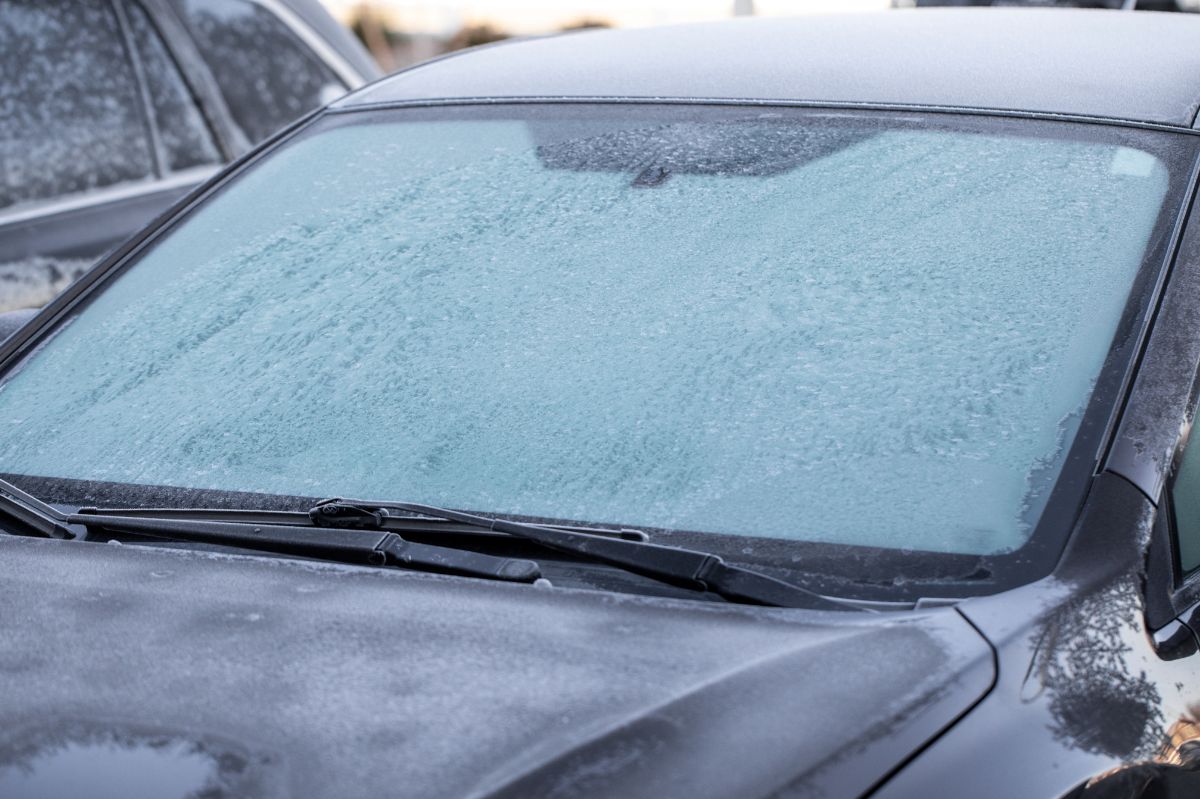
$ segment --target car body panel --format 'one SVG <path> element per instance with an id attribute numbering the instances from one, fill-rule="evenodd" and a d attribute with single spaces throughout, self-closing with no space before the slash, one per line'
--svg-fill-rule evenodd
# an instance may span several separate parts
<path id="1" fill-rule="evenodd" d="M 584 33 L 491 46 L 412 68 L 351 94 L 333 106 L 341 109 L 371 104 L 471 98 L 559 97 L 696 98 L 983 108 L 1102 117 L 1191 128 L 1200 104 L 1200 18 L 1162 14 L 1123 15 L 1117 12 L 1049 9 L 934 9 L 882 14 L 810 16 L 787 19 L 749 19 L 666 28 Z"/>
<path id="2" fill-rule="evenodd" d="M 106 250 L 124 239 L 123 231 L 139 229 L 205 179 L 212 176 L 216 169 L 203 168 L 174 176 L 170 179 L 149 181 L 81 197 L 76 202 L 55 202 L 32 208 L 27 212 L 8 215 L 0 245 L 0 262 L 17 260 L 43 255 L 66 258 L 85 257 L 94 252 Z"/>
<path id="3" fill-rule="evenodd" d="M 939 794 L 951 780 L 963 794 L 989 799 L 1016 796 L 1060 797 L 1097 778 L 1172 772 L 1190 787 L 1191 793 L 1147 793 L 1123 788 L 1103 797 L 1193 796 L 1200 786 L 1194 751 L 1200 739 L 1200 661 L 1194 632 L 1183 630 L 1187 639 L 1180 651 L 1155 650 L 1145 616 L 1149 581 L 1143 566 L 1156 509 L 1135 487 L 1111 473 L 1098 479 L 1096 495 L 1054 577 L 996 596 L 966 600 L 958 607 L 996 645 L 999 677 L 994 691 L 947 735 L 925 750 L 874 795 L 882 799 L 912 799 Z"/>
<path id="4" fill-rule="evenodd" d="M 1131 394 L 1130 402 L 1109 451 L 1106 467 L 1135 483 L 1151 500 L 1157 501 L 1167 481 L 1174 458 L 1190 432 L 1195 401 L 1193 385 L 1200 362 L 1200 230 L 1193 220 L 1183 237 L 1170 278 L 1175 287 L 1167 292 L 1158 313 L 1158 320 Z"/>
<path id="5" fill-rule="evenodd" d="M 635 796 L 874 796 L 897 799 L 944 795 L 1057 797 L 1093 778 L 1139 764 L 1173 768 L 1196 735 L 1195 708 L 1200 707 L 1200 648 L 1170 568 L 1170 547 L 1152 536 L 1173 456 L 1186 440 L 1196 395 L 1200 244 L 1195 221 L 1173 233 L 1174 269 L 1161 275 L 1165 299 L 1149 312 L 1154 331 L 1123 330 L 1134 366 L 1113 410 L 1115 437 L 1079 456 L 1095 467 L 1068 547 L 1051 576 L 1012 591 L 927 611 L 860 616 L 772 610 L 530 587 L 179 550 L 0 538 L 1 678 L 13 689 L 0 694 L 0 764 L 30 755 L 30 741 L 63 742 L 82 729 L 133 730 L 227 744 L 245 754 L 260 795 Z M 170 225 L 171 214 L 119 249 L 0 350 L 0 368 L 9 369 L 46 332 Z M 414 84 L 402 76 L 339 104 L 341 109 L 404 98 Z M 1151 124 L 1191 125 L 1183 90 L 1172 90 Z M 442 60 L 448 86 L 460 80 L 459 66 L 474 63 L 482 87 L 491 86 L 482 53 Z M 1120 106 L 1124 88 L 1102 102 L 1115 118 L 1130 119 L 1147 105 Z M 237 171 L 234 167 L 176 207 L 182 212 Z M 535 42 L 483 51 L 502 53 L 548 53 Z M 1163 630 L 1181 632 L 1185 641 L 1169 649 L 1158 638 Z M 432 77 L 411 102 L 435 100 Z M 642 61 L 646 91 L 654 88 L 653 64 Z M 1034 100 L 1067 88 L 1028 88 Z M 248 165 L 273 147 L 266 143 L 240 162 Z M 900 104 L 917 103 L 922 89 L 909 88 Z"/>
<path id="6" fill-rule="evenodd" d="M 304 562 L 141 547 L 0 537 L 1 668 L 5 690 L 0 693 L 0 767 L 30 756 L 24 740 L 60 740 L 74 729 L 157 730 L 164 736 L 234 741 L 263 759 L 262 781 L 292 796 L 521 796 L 610 795 L 767 796 L 797 778 L 834 796 L 864 791 L 898 759 L 943 728 L 984 694 L 993 680 L 991 648 L 952 608 L 888 616 L 757 609 L 468 580 Z"/>

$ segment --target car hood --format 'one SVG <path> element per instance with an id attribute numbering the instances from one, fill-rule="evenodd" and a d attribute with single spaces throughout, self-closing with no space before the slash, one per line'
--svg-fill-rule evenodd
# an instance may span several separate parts
<path id="1" fill-rule="evenodd" d="M 823 613 L 673 601 L 195 551 L 0 537 L 0 786 L 29 785 L 39 774 L 61 780 L 79 771 L 91 786 L 132 773 L 146 786 L 154 776 L 193 774 L 208 796 L 471 797 L 511 796 L 728 797 L 851 795 L 863 792 L 982 697 L 994 680 L 990 646 L 951 608 L 895 614 Z"/>

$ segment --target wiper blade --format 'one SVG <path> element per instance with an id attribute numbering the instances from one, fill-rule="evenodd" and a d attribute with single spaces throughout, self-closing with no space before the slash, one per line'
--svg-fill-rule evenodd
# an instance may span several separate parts
<path id="1" fill-rule="evenodd" d="M 90 508 L 88 512 L 95 515 L 200 521 L 235 522 L 250 524 L 271 524 L 308 526 L 313 524 L 309 513 L 293 511 L 213 508 L 109 508 Z M 474 524 L 463 524 L 440 518 L 375 514 L 365 518 L 362 525 L 351 524 L 348 518 L 338 526 L 391 531 L 402 535 L 406 533 L 435 534 L 451 534 L 468 533 L 478 535 L 508 535 L 501 533 L 492 533 Z M 648 540 L 647 534 L 641 530 L 607 528 L 587 526 L 549 525 L 553 528 L 596 535 L 643 541 Z"/>
<path id="2" fill-rule="evenodd" d="M 182 541 L 223 545 L 273 553 L 380 566 L 390 566 L 510 581 L 531 582 L 540 576 L 539 566 L 534 561 L 496 557 L 474 552 L 408 541 L 393 532 L 236 522 L 207 521 L 182 518 L 162 518 L 114 515 L 102 509 L 81 508 L 79 513 L 66 515 L 66 523 L 84 525 L 89 528 Z"/>
<path id="3" fill-rule="evenodd" d="M 861 605 L 820 594 L 744 567 L 729 565 L 715 554 L 648 543 L 640 531 L 569 528 L 523 523 L 413 503 L 385 503 L 338 499 L 324 500 L 308 512 L 163 510 L 156 511 L 85 508 L 67 515 L 0 478 L 0 513 L 48 537 L 75 538 L 71 525 L 181 541 L 218 544 L 254 550 L 377 565 L 387 565 L 514 581 L 533 581 L 540 576 L 540 567 L 533 561 L 495 557 L 474 552 L 407 541 L 389 528 L 415 521 L 388 514 L 389 509 L 463 525 L 468 528 L 496 532 L 531 541 L 553 549 L 615 565 L 652 578 L 698 590 L 705 590 L 734 601 L 772 606 L 865 611 Z"/>
<path id="4" fill-rule="evenodd" d="M 697 590 L 705 590 L 734 601 L 771 606 L 845 610 L 864 610 L 861 606 L 826 596 L 747 568 L 728 564 L 715 554 L 627 539 L 603 537 L 541 525 L 513 521 L 413 503 L 385 503 L 334 498 L 320 502 L 308 512 L 314 524 L 334 528 L 368 528 L 382 524 L 392 510 L 452 521 L 536 542 L 550 548 L 613 565 L 663 581 Z"/>

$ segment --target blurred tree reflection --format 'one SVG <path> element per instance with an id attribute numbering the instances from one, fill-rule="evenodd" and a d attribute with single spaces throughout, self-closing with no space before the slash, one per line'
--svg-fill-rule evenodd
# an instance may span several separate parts
<path id="1" fill-rule="evenodd" d="M 362 2 L 352 11 L 348 20 L 349 27 L 363 43 L 383 71 L 390 72 L 397 68 L 393 39 L 400 34 L 388 26 L 381 12 L 366 2 Z"/>
<path id="2" fill-rule="evenodd" d="M 614 27 L 612 23 L 603 19 L 588 17 L 584 17 L 559 27 L 559 31 L 564 32 L 589 29 L 602 29 Z"/>

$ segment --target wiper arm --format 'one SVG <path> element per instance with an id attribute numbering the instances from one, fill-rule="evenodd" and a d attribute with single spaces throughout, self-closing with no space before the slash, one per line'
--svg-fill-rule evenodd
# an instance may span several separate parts
<path id="1" fill-rule="evenodd" d="M 831 598 L 747 568 L 730 565 L 714 554 L 648 543 L 638 531 L 586 531 L 517 522 L 413 503 L 383 503 L 336 499 L 320 502 L 308 514 L 246 511 L 162 511 L 163 516 L 147 515 L 155 511 L 84 508 L 67 515 L 0 478 L 0 513 L 51 538 L 75 538 L 71 525 L 183 541 L 218 544 L 254 550 L 376 565 L 390 565 L 505 580 L 530 582 L 541 576 L 539 566 L 533 561 L 495 557 L 470 551 L 411 542 L 381 527 L 394 527 L 402 518 L 388 515 L 390 509 L 533 541 L 550 548 L 614 565 L 652 578 L 698 590 L 706 590 L 731 600 L 771 606 L 847 610 L 865 610 L 852 602 Z M 205 513 L 231 521 L 210 521 L 196 516 Z M 295 523 L 266 523 L 279 520 Z"/>
<path id="2" fill-rule="evenodd" d="M 294 514 L 305 526 L 234 521 L 208 521 L 181 517 L 125 516 L 102 509 L 84 508 L 73 514 L 66 514 L 0 478 L 0 513 L 46 537 L 76 539 L 72 525 L 174 540 L 225 545 L 252 550 L 382 566 L 394 566 L 511 581 L 531 582 L 540 576 L 540 567 L 533 561 L 495 557 L 474 552 L 411 542 L 392 532 L 359 530 L 315 528 L 304 514 Z"/>
<path id="3" fill-rule="evenodd" d="M 17 521 L 47 537 L 65 539 L 75 538 L 75 533 L 67 525 L 66 514 L 31 495 L 8 482 L 0 479 L 0 511 Z"/>
<path id="4" fill-rule="evenodd" d="M 384 503 L 334 498 L 323 501 L 309 511 L 313 524 L 335 528 L 368 528 L 383 524 L 391 509 L 460 523 L 536 542 L 550 548 L 610 564 L 657 579 L 697 590 L 706 590 L 731 600 L 770 606 L 846 610 L 864 610 L 860 606 L 825 596 L 754 570 L 728 564 L 715 554 L 621 538 L 602 537 L 563 529 L 472 514 L 415 503 Z"/>
<path id="5" fill-rule="evenodd" d="M 81 508 L 78 513 L 66 515 L 65 522 L 105 530 L 182 541 L 223 545 L 273 553 L 380 566 L 390 566 L 510 581 L 531 582 L 540 576 L 539 566 L 534 561 L 495 557 L 470 551 L 412 542 L 393 532 L 236 522 L 206 521 L 182 518 L 163 518 L 114 515 L 101 509 Z"/>

